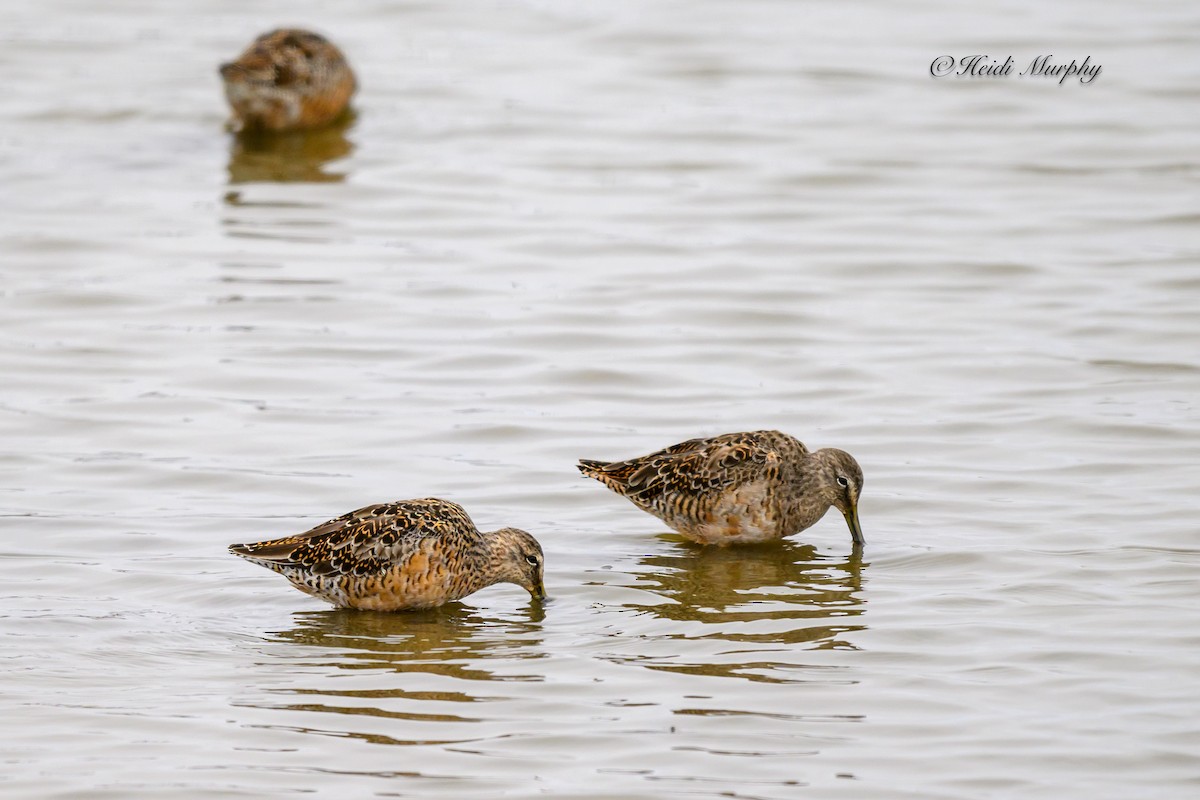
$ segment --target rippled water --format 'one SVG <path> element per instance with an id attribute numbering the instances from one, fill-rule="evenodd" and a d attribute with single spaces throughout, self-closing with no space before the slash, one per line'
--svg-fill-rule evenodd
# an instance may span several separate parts
<path id="1" fill-rule="evenodd" d="M 489 797 L 1191 798 L 1200 792 L 1200 500 L 1200 289 L 1196 90 L 1200 17 L 1184 2 L 1106 11 L 1081 4 L 631 3 L 302 4 L 48 3 L 4 10 L 0 220 L 1 658 L 4 721 L 0 795 L 55 798 L 354 796 Z M 549 603 L 538 607 L 517 587 L 497 587 L 435 612 L 392 616 L 334 611 L 224 551 L 228 542 L 285 535 L 366 503 L 431 494 L 459 500 L 484 528 L 513 524 L 536 532 L 547 550 Z M 626 457 L 696 435 L 767 427 L 855 453 L 866 471 L 861 558 L 837 514 L 779 547 L 696 550 L 573 469 L 576 457 Z M 362 78 L 356 118 L 346 128 L 259 145 L 228 138 L 215 65 L 277 23 L 312 25 L 343 45 Z M 1039 79 L 931 79 L 937 55 L 1090 58 L 1104 70 L 1090 86 Z"/>

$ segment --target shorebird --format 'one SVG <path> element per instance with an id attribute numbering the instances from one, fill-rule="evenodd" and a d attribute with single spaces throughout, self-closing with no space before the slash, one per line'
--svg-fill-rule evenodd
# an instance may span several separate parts
<path id="1" fill-rule="evenodd" d="M 280 132 L 315 128 L 329 124 L 343 114 L 356 87 L 356 78 L 340 50 L 321 35 L 298 29 L 278 29 L 259 36 L 236 60 L 221 65 L 220 70 L 227 99 L 233 111 L 230 127 L 237 132 Z"/>
<path id="2" fill-rule="evenodd" d="M 830 448 L 810 452 L 805 445 L 790 435 L 776 431 L 755 431 L 692 439 L 638 458 L 611 462 L 582 459 L 577 466 L 584 475 L 598 480 L 689 539 L 704 544 L 756 543 L 784 538 L 814 525 L 832 505 L 844 515 L 856 547 L 865 543 L 856 511 L 864 479 L 860 466 L 846 451 Z"/>
<path id="3" fill-rule="evenodd" d="M 512 527 L 482 534 L 461 506 L 435 497 L 372 505 L 339 516 L 302 534 L 255 543 L 229 545 L 230 552 L 285 576 L 296 588 L 341 607 L 385 611 L 431 608 L 462 598 L 495 583 L 508 582 L 523 587 L 536 599 L 545 599 L 542 547 L 529 533 Z"/>

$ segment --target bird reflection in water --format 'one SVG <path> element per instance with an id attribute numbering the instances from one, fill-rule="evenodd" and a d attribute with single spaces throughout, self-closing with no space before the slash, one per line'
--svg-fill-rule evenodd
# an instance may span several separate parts
<path id="1" fill-rule="evenodd" d="M 228 172 L 229 184 L 260 182 L 288 183 L 293 182 L 326 183 L 343 181 L 346 176 L 344 172 L 326 170 L 328 165 L 351 154 L 355 147 L 345 134 L 354 123 L 354 115 L 348 114 L 343 120 L 318 130 L 287 133 L 243 133 L 232 136 Z"/>
<path id="2" fill-rule="evenodd" d="M 540 604 L 530 603 L 527 609 L 500 617 L 489 616 L 462 604 L 453 603 L 435 609 L 392 613 L 335 610 L 296 613 L 293 628 L 271 634 L 273 640 L 328 649 L 316 654 L 316 660 L 306 658 L 303 662 L 343 669 L 384 669 L 397 672 L 425 672 L 472 680 L 530 680 L 541 676 L 496 674 L 486 668 L 487 663 L 498 659 L 539 657 L 540 634 L 544 611 Z"/>
<path id="3" fill-rule="evenodd" d="M 798 654 L 805 651 L 855 649 L 851 635 L 866 628 L 861 619 L 866 607 L 862 592 L 862 548 L 854 548 L 849 554 L 821 555 L 813 545 L 785 542 L 757 547 L 700 548 L 687 544 L 673 544 L 671 551 L 646 556 L 638 563 L 636 587 L 675 602 L 626 606 L 671 623 L 669 633 L 649 636 L 644 655 L 621 659 L 655 669 L 693 674 L 741 677 L 753 681 L 791 682 L 805 679 L 800 673 L 821 670 L 823 678 L 828 678 L 829 659 L 804 658 Z"/>
<path id="4" fill-rule="evenodd" d="M 286 686 L 261 687 L 270 697 L 288 696 L 289 702 L 254 704 L 266 708 L 308 713 L 308 722 L 286 727 L 300 732 L 360 739 L 381 744 L 420 745 L 468 741 L 477 737 L 484 716 L 468 712 L 470 704 L 504 700 L 495 682 L 542 681 L 545 676 L 528 661 L 545 656 L 540 627 L 545 614 L 540 604 L 532 603 L 521 611 L 494 616 L 454 602 L 436 609 L 398 613 L 333 610 L 295 613 L 293 627 L 267 635 L 270 643 L 295 646 L 270 653 L 287 659 L 289 680 Z M 400 730 L 412 738 L 396 738 Z M 481 681 L 493 688 L 483 690 Z"/>

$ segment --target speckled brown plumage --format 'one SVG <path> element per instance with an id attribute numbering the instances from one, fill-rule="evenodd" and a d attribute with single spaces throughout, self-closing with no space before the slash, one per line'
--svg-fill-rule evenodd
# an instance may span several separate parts
<path id="1" fill-rule="evenodd" d="M 539 543 L 529 534 L 513 527 L 482 534 L 459 504 L 439 499 L 428 498 L 373 505 L 342 515 L 299 535 L 255 543 L 229 545 L 230 552 L 283 575 L 297 588 L 341 607 L 385 611 L 430 608 L 459 599 L 495 583 L 510 582 L 525 588 L 536 599 L 544 598 L 543 555 Z"/>
<path id="2" fill-rule="evenodd" d="M 261 35 L 234 61 L 220 66 L 226 96 L 233 111 L 231 126 L 235 131 L 256 131 L 279 132 L 316 128 L 331 123 L 344 112 L 356 88 L 356 78 L 340 50 L 321 35 L 297 29 L 280 29 Z"/>
<path id="3" fill-rule="evenodd" d="M 638 458 L 612 462 L 583 459 L 577 464 L 582 474 L 600 481 L 691 540 L 706 544 L 757 543 L 789 536 L 815 524 L 832 505 L 844 514 L 856 545 L 864 544 L 856 510 L 863 482 L 862 472 L 856 461 L 846 452 L 832 448 L 810 452 L 801 441 L 778 431 L 754 431 L 689 440 Z"/>

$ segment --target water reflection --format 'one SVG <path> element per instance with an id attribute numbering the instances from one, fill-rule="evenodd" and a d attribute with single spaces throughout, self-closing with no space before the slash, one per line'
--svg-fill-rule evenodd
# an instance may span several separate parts
<path id="1" fill-rule="evenodd" d="M 650 668 L 694 674 L 734 676 L 756 681 L 787 682 L 798 680 L 797 670 L 827 669 L 799 656 L 802 651 L 856 649 L 851 635 L 866 628 L 860 617 L 865 613 L 865 599 L 862 595 L 862 572 L 865 566 L 860 547 L 841 555 L 821 555 L 812 545 L 786 542 L 758 547 L 706 548 L 674 543 L 670 551 L 647 556 L 639 562 L 637 588 L 652 592 L 674 602 L 625 606 L 672 623 L 671 633 L 650 637 L 654 642 L 645 656 L 629 659 Z"/>
<path id="2" fill-rule="evenodd" d="M 338 123 L 315 131 L 280 134 L 240 134 L 232 137 L 228 174 L 230 184 L 258 182 L 342 182 L 347 175 L 343 172 L 326 170 L 327 165 L 351 154 L 355 147 L 346 135 L 354 120 L 352 115 Z"/>
<path id="3" fill-rule="evenodd" d="M 270 701 L 251 704 L 264 708 L 298 712 L 297 725 L 270 725 L 299 732 L 359 739 L 381 744 L 444 744 L 475 739 L 486 717 L 467 711 L 470 704 L 504 700 L 494 692 L 474 692 L 466 682 L 541 681 L 544 673 L 521 666 L 545 655 L 542 645 L 542 605 L 531 603 L 526 609 L 495 617 L 456 603 L 429 611 L 390 614 L 344 610 L 333 610 L 295 613 L 292 627 L 268 635 L 267 642 L 294 646 L 272 654 L 288 661 L 286 686 L 262 687 Z"/>
<path id="4" fill-rule="evenodd" d="M 758 547 L 721 548 L 678 545 L 669 553 L 652 555 L 641 559 L 640 586 L 679 602 L 648 607 L 661 616 L 676 620 L 698 620 L 713 624 L 745 621 L 764 618 L 825 619 L 857 615 L 862 612 L 862 551 L 858 548 L 846 556 L 823 556 L 811 545 L 786 542 Z"/>
<path id="5" fill-rule="evenodd" d="M 304 662 L 340 669 L 385 669 L 397 672 L 426 672 L 472 680 L 519 680 L 540 679 L 540 675 L 500 675 L 483 666 L 489 660 L 539 657 L 540 636 L 544 610 L 541 604 L 531 602 L 525 610 L 502 617 L 491 617 L 468 606 L 453 604 L 426 611 L 398 613 L 380 613 L 335 609 L 294 614 L 294 627 L 270 634 L 270 638 L 276 641 L 322 648 L 315 659 L 305 657 Z"/>

